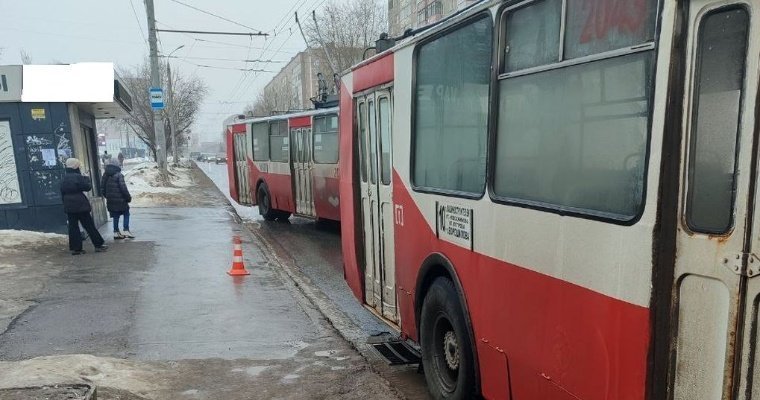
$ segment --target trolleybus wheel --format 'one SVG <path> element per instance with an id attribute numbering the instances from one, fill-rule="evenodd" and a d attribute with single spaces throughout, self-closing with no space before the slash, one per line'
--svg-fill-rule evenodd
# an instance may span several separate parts
<path id="1" fill-rule="evenodd" d="M 458 299 L 459 297 L 452 282 L 445 278 L 437 278 L 432 284 L 425 297 L 421 312 L 420 333 L 423 366 L 430 393 L 437 399 L 469 399 L 475 396 L 477 384 L 475 374 L 474 355 L 467 326 L 465 321 L 464 310 Z"/>
<path id="2" fill-rule="evenodd" d="M 257 193 L 257 201 L 260 215 L 267 221 L 272 221 L 276 219 L 278 215 L 276 210 L 273 210 L 271 204 L 271 197 L 268 191 L 267 185 L 263 182 L 259 187 Z"/>

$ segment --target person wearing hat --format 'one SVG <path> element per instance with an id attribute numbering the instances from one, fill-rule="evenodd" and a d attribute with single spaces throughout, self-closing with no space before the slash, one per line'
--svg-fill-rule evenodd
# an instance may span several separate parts
<path id="1" fill-rule="evenodd" d="M 60 191 L 61 191 L 64 209 L 68 216 L 68 225 L 69 249 L 72 255 L 78 255 L 86 253 L 82 248 L 83 242 L 79 226 L 80 223 L 88 234 L 95 248 L 95 252 L 101 252 L 109 249 L 95 225 L 91 212 L 91 206 L 88 198 L 84 193 L 92 190 L 92 184 L 90 178 L 83 175 L 80 170 L 81 162 L 75 158 L 70 158 L 66 160 L 66 171 L 61 183 Z"/>
<path id="2" fill-rule="evenodd" d="M 114 239 L 118 240 L 135 237 L 130 232 L 130 209 L 129 204 L 132 199 L 124 179 L 118 159 L 109 159 L 106 164 L 104 174 L 101 181 L 102 196 L 106 198 L 107 208 L 113 220 L 113 225 Z M 123 231 L 119 231 L 119 221 L 123 215 Z"/>

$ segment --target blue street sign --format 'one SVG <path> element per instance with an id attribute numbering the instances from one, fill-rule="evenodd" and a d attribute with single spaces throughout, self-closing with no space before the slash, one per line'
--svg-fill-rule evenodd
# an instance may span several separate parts
<path id="1" fill-rule="evenodd" d="M 151 106 L 153 110 L 164 110 L 164 101 L 163 92 L 161 88 L 150 88 L 149 90 Z"/>

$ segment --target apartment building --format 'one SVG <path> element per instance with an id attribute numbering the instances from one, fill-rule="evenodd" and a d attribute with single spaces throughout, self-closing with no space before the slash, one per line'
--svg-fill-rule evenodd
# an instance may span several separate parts
<path id="1" fill-rule="evenodd" d="M 438 21 L 442 18 L 481 0 L 389 0 L 388 12 L 389 28 L 389 33 L 391 37 L 396 37 L 402 34 L 405 30 L 417 28 Z"/>

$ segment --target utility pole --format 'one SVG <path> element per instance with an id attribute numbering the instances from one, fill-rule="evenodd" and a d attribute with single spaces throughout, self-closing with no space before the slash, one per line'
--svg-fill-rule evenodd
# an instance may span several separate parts
<path id="1" fill-rule="evenodd" d="M 145 0 L 147 15 L 149 35 L 150 60 L 151 70 L 151 87 L 156 88 L 160 88 L 161 84 L 158 57 L 157 42 L 153 0 Z M 164 127 L 160 110 L 153 110 L 153 115 L 156 149 L 156 153 L 159 169 L 164 177 L 168 177 L 166 151 L 166 141 Z M 148 95 L 144 92 L 142 95 Z"/>
<path id="2" fill-rule="evenodd" d="M 173 161 L 172 165 L 177 166 L 178 164 L 178 151 L 177 147 L 175 127 L 174 122 L 174 114 L 175 114 L 173 97 L 172 84 L 171 67 L 169 61 L 167 61 L 167 76 L 168 80 L 167 87 L 167 104 L 169 125 L 172 147 Z"/>

